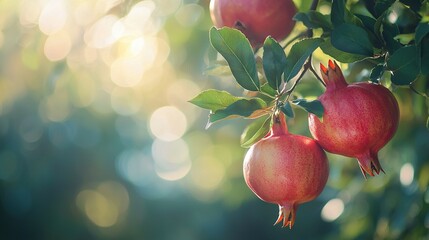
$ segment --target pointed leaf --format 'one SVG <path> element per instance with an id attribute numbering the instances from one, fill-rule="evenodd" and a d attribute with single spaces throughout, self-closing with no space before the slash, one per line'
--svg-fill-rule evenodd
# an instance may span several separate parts
<path id="1" fill-rule="evenodd" d="M 415 36 L 415 40 L 416 44 L 419 44 L 425 35 L 426 36 L 429 32 L 429 22 L 424 22 L 426 23 L 421 23 L 416 27 Z"/>
<path id="2" fill-rule="evenodd" d="M 373 56 L 373 48 L 367 33 L 364 29 L 358 26 L 349 23 L 345 23 L 333 29 L 331 36 L 331 42 L 334 47 L 342 51 L 349 53 L 361 55 L 366 56 Z"/>
<path id="3" fill-rule="evenodd" d="M 316 50 L 323 41 L 322 39 L 318 38 L 314 38 L 310 39 L 305 39 L 301 41 L 294 44 L 291 49 L 287 58 L 286 62 L 286 66 L 284 72 L 284 78 L 286 82 L 287 82 L 297 75 L 310 55 Z"/>
<path id="4" fill-rule="evenodd" d="M 379 82 L 381 77 L 383 74 L 385 70 L 384 65 L 382 64 L 380 64 L 376 66 L 371 70 L 370 77 L 371 81 L 377 83 Z"/>
<path id="5" fill-rule="evenodd" d="M 390 57 L 387 62 L 387 66 L 392 73 L 391 81 L 397 85 L 408 85 L 414 81 L 417 77 L 420 71 L 420 68 L 418 60 L 418 51 L 416 46 L 412 45 L 413 46 L 407 46 L 399 49 L 392 55 Z"/>
<path id="6" fill-rule="evenodd" d="M 314 114 L 319 118 L 323 118 L 324 109 L 322 103 L 318 100 L 308 101 L 305 99 L 297 99 L 291 102 L 302 108 L 308 112 Z"/>
<path id="7" fill-rule="evenodd" d="M 262 117 L 256 120 L 252 123 L 246 127 L 246 128 L 241 136 L 241 146 L 246 148 L 250 147 L 261 139 L 265 136 L 266 136 L 270 129 L 271 116 L 267 117 L 269 118 L 264 118 Z"/>
<path id="8" fill-rule="evenodd" d="M 267 107 L 267 104 L 262 99 L 258 98 L 253 98 L 251 99 L 241 99 L 233 103 L 227 107 L 223 109 L 220 109 L 210 114 L 209 119 L 210 122 L 212 123 L 228 117 L 233 117 L 238 116 L 247 117 L 251 116 L 254 112 L 260 109 Z"/>
<path id="9" fill-rule="evenodd" d="M 283 104 L 285 105 L 282 105 L 280 109 L 286 116 L 290 118 L 294 118 L 294 112 L 291 106 L 289 101 L 287 101 Z"/>
<path id="10" fill-rule="evenodd" d="M 261 88 L 261 92 L 265 93 L 273 97 L 275 97 L 277 95 L 277 91 L 272 88 L 268 83 L 266 83 L 262 85 Z"/>
<path id="11" fill-rule="evenodd" d="M 265 75 L 269 84 L 273 89 L 277 90 L 282 82 L 282 78 L 281 77 L 283 73 L 286 63 L 286 56 L 284 51 L 282 47 L 278 44 L 276 40 L 270 37 L 267 37 L 264 43 L 263 50 L 264 48 L 263 59 L 263 67 Z"/>
<path id="12" fill-rule="evenodd" d="M 243 33 L 238 30 L 226 27 L 219 29 L 212 27 L 210 30 L 210 41 L 213 47 L 225 58 L 229 65 L 232 73 L 238 83 L 244 88 L 251 91 L 258 91 L 260 86 L 259 83 L 254 55 L 252 48 L 249 42 Z"/>
<path id="13" fill-rule="evenodd" d="M 233 103 L 244 98 L 236 97 L 225 91 L 221 91 L 213 89 L 209 89 L 202 92 L 194 98 L 193 99 L 188 102 L 190 102 L 199 107 L 206 109 L 208 109 L 214 112 L 218 110 L 223 109 L 229 106 Z"/>
<path id="14" fill-rule="evenodd" d="M 369 57 L 366 56 L 349 53 L 339 50 L 332 45 L 330 38 L 327 38 L 320 46 L 320 47 L 324 53 L 332 57 L 336 60 L 340 62 L 347 63 L 351 63 L 363 60 L 364 59 Z"/>
<path id="15" fill-rule="evenodd" d="M 308 28 L 313 29 L 322 28 L 325 32 L 333 30 L 332 29 L 332 24 L 329 15 L 323 15 L 322 13 L 315 11 L 309 11 L 307 12 L 300 12 L 295 15 L 293 19 L 296 21 L 300 21 Z"/>

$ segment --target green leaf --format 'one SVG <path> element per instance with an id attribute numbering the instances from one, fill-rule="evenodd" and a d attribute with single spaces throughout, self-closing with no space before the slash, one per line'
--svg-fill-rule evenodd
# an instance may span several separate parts
<path id="1" fill-rule="evenodd" d="M 429 37 L 427 36 L 428 37 L 424 37 L 423 40 L 421 40 L 419 45 L 421 53 L 420 62 L 421 62 L 420 67 L 421 73 L 426 76 L 428 76 L 429 74 Z"/>
<path id="2" fill-rule="evenodd" d="M 265 93 L 273 97 L 275 97 L 277 95 L 277 91 L 272 88 L 268 83 L 266 83 L 262 85 L 261 88 L 261 92 Z"/>
<path id="3" fill-rule="evenodd" d="M 427 22 L 425 23 L 421 23 L 416 27 L 415 36 L 415 40 L 416 44 L 419 44 L 425 35 L 426 36 L 429 32 L 429 23 Z"/>
<path id="4" fill-rule="evenodd" d="M 429 131 L 429 118 L 428 116 L 426 123 L 426 127 Z"/>
<path id="5" fill-rule="evenodd" d="M 399 49 L 392 55 L 390 57 L 387 62 L 387 66 L 390 71 L 392 71 L 392 75 L 391 80 L 394 84 L 399 85 L 408 85 L 414 81 L 417 77 L 420 71 L 420 68 L 418 58 L 418 52 L 416 46 L 412 45 L 413 46 L 407 46 Z"/>
<path id="6" fill-rule="evenodd" d="M 212 27 L 210 30 L 210 41 L 213 47 L 225 58 L 229 65 L 232 73 L 238 83 L 244 88 L 251 91 L 258 91 L 260 86 L 256 67 L 256 63 L 251 45 L 243 33 L 238 30 L 226 27 L 219 29 Z"/>
<path id="7" fill-rule="evenodd" d="M 366 56 L 373 56 L 373 47 L 371 42 L 366 31 L 362 28 L 352 24 L 344 23 L 335 28 L 332 32 L 331 37 L 331 42 L 334 47 L 342 51 L 350 53 L 355 54 Z"/>
<path id="8" fill-rule="evenodd" d="M 397 50 L 403 46 L 398 42 L 400 41 L 395 40 L 395 37 L 400 34 L 399 28 L 396 24 L 384 23 L 383 22 L 382 28 L 383 26 L 382 32 L 382 36 L 384 40 L 386 47 L 390 54 L 392 54 Z"/>
<path id="9" fill-rule="evenodd" d="M 371 81 L 377 83 L 379 82 L 381 77 L 383 74 L 385 70 L 385 68 L 383 64 L 380 64 L 376 66 L 371 70 L 370 77 Z"/>
<path id="10" fill-rule="evenodd" d="M 318 38 L 313 38 L 311 39 L 305 39 L 301 41 L 294 44 L 291 49 L 287 58 L 286 62 L 286 66 L 284 72 L 284 78 L 286 82 L 287 82 L 297 75 L 306 61 L 309 56 L 316 50 L 323 41 L 322 39 Z"/>
<path id="11" fill-rule="evenodd" d="M 331 12 L 331 21 L 334 26 L 338 26 L 344 23 L 345 23 L 345 9 L 346 11 L 345 1 L 343 0 L 334 0 L 332 1 Z"/>
<path id="12" fill-rule="evenodd" d="M 330 20 L 330 16 L 328 15 L 323 15 L 322 13 L 315 11 L 310 11 L 306 12 L 300 12 L 295 15 L 293 19 L 293 20 L 297 21 L 301 21 L 307 28 L 312 29 L 322 28 L 324 32 L 328 32 L 332 30 L 332 24 Z"/>
<path id="13" fill-rule="evenodd" d="M 396 1 L 394 0 L 377 0 L 374 5 L 374 9 L 377 16 L 379 16 L 385 13 L 386 10 L 390 8 L 390 6 Z"/>
<path id="14" fill-rule="evenodd" d="M 351 63 L 363 60 L 364 59 L 368 57 L 366 56 L 353 54 L 341 51 L 334 47 L 331 42 L 330 38 L 327 38 L 320 46 L 320 47 L 324 53 L 332 57 L 336 60 L 340 62 L 347 63 Z"/>
<path id="15" fill-rule="evenodd" d="M 264 43 L 263 50 L 264 48 L 263 57 L 263 69 L 269 85 L 274 89 L 277 90 L 280 86 L 282 82 L 282 76 L 286 63 L 286 57 L 285 53 L 283 49 L 277 42 L 277 41 L 270 37 L 267 37 Z"/>
<path id="16" fill-rule="evenodd" d="M 251 99 L 241 99 L 233 103 L 227 107 L 223 109 L 218 110 L 210 114 L 209 119 L 210 123 L 212 123 L 228 117 L 238 117 L 236 116 L 248 117 L 257 110 L 267 107 L 267 106 L 266 102 L 259 98 L 253 98 Z"/>
<path id="17" fill-rule="evenodd" d="M 206 109 L 208 109 L 214 112 L 218 110 L 223 109 L 229 106 L 233 103 L 244 98 L 236 97 L 225 91 L 222 91 L 211 89 L 202 92 L 194 98 L 188 102 L 190 102 L 199 107 Z"/>
<path id="18" fill-rule="evenodd" d="M 246 127 L 242 135 L 241 136 L 241 146 L 245 148 L 251 147 L 254 144 L 263 138 L 270 130 L 271 115 L 267 118 L 262 117 L 256 120 Z"/>
<path id="19" fill-rule="evenodd" d="M 409 33 L 405 34 L 400 34 L 394 37 L 394 40 L 399 41 L 399 43 L 400 43 L 404 45 L 408 45 L 411 41 L 415 40 L 415 33 Z"/>
<path id="20" fill-rule="evenodd" d="M 331 21 L 335 28 L 340 25 L 344 23 L 348 23 L 359 26 L 363 27 L 363 24 L 361 20 L 352 13 L 346 8 L 345 0 L 334 0 L 332 1 L 331 12 Z"/>
<path id="21" fill-rule="evenodd" d="M 289 101 L 286 101 L 281 107 L 280 109 L 286 116 L 290 118 L 294 118 L 294 113 Z"/>
<path id="22" fill-rule="evenodd" d="M 297 99 L 293 101 L 292 102 L 292 103 L 302 108 L 308 112 L 316 115 L 317 117 L 322 119 L 323 117 L 324 109 L 322 103 L 318 100 L 308 101 L 305 99 Z"/>

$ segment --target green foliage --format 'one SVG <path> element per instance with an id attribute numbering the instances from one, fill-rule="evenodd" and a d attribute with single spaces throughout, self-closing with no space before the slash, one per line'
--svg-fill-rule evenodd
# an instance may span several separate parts
<path id="1" fill-rule="evenodd" d="M 293 101 L 292 102 L 292 103 L 304 109 L 308 112 L 316 115 L 318 118 L 323 119 L 324 108 L 321 102 L 317 100 L 309 101 L 305 99 L 297 99 Z"/>
<path id="2" fill-rule="evenodd" d="M 259 90 L 260 86 L 256 68 L 256 63 L 253 55 L 253 51 L 247 38 L 239 30 L 228 28 L 217 29 L 213 27 L 210 31 L 210 40 L 213 47 L 226 59 L 237 82 L 244 88 L 248 90 L 255 91 Z"/>
<path id="3" fill-rule="evenodd" d="M 287 82 L 289 81 L 299 73 L 309 56 L 318 48 L 322 41 L 320 38 L 313 38 L 311 39 L 305 39 L 294 44 L 291 49 L 286 61 L 286 65 L 284 70 L 285 80 Z"/>
<path id="4" fill-rule="evenodd" d="M 295 115 L 291 106 L 290 102 L 288 101 L 286 101 L 280 108 L 281 111 L 288 117 L 293 118 Z"/>
<path id="5" fill-rule="evenodd" d="M 344 52 L 370 57 L 373 56 L 373 49 L 372 44 L 366 31 L 362 28 L 356 25 L 351 24 L 347 23 L 343 23 L 335 27 L 331 34 L 331 42 L 334 47 Z"/>
<path id="6" fill-rule="evenodd" d="M 262 117 L 256 120 L 252 123 L 246 127 L 242 135 L 241 136 L 241 146 L 245 148 L 249 148 L 250 147 L 261 139 L 269 132 L 272 118 L 271 116 L 267 117 Z"/>
<path id="7" fill-rule="evenodd" d="M 263 47 L 264 51 L 263 56 L 263 66 L 266 78 L 269 84 L 273 89 L 278 90 L 282 82 L 282 76 L 286 63 L 286 57 L 285 53 L 280 45 L 271 37 L 267 37 Z"/>

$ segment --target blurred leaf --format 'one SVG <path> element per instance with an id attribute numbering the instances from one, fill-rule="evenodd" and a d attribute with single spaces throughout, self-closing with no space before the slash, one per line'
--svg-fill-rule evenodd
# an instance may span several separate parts
<path id="1" fill-rule="evenodd" d="M 404 4 L 409 6 L 413 11 L 417 11 L 420 10 L 420 9 L 422 5 L 422 1 L 420 0 L 400 0 L 400 2 Z"/>
<path id="2" fill-rule="evenodd" d="M 302 108 L 308 112 L 311 113 L 315 114 L 318 118 L 322 119 L 323 117 L 324 109 L 322 103 L 318 100 L 308 101 L 305 99 L 295 99 L 297 100 L 293 100 L 292 103 Z"/>
<path id="3" fill-rule="evenodd" d="M 363 25 L 363 26 L 367 32 L 371 42 L 373 43 L 374 47 L 379 48 L 383 47 L 382 46 L 382 43 L 380 38 L 378 37 L 377 36 L 374 29 L 376 23 L 376 19 L 373 18 L 368 16 L 357 14 L 355 15 L 362 21 Z"/>
<path id="4" fill-rule="evenodd" d="M 374 5 L 374 9 L 377 16 L 379 16 L 385 13 L 386 10 L 390 8 L 390 6 L 396 1 L 394 0 L 377 0 Z"/>
<path id="5" fill-rule="evenodd" d="M 332 30 L 332 24 L 330 20 L 330 16 L 328 15 L 323 15 L 322 13 L 315 11 L 309 11 L 307 12 L 300 12 L 295 15 L 293 19 L 296 21 L 301 21 L 307 28 L 312 29 L 322 28 L 324 32 L 327 32 Z"/>
<path id="6" fill-rule="evenodd" d="M 272 88 L 268 83 L 266 83 L 262 85 L 261 88 L 261 92 L 265 93 L 273 97 L 275 97 L 277 95 L 277 91 Z"/>
<path id="7" fill-rule="evenodd" d="M 373 56 L 373 48 L 368 36 L 368 33 L 362 28 L 352 24 L 345 23 L 333 29 L 331 36 L 331 42 L 334 47 L 342 51 L 355 54 L 366 56 Z"/>
<path id="8" fill-rule="evenodd" d="M 425 35 L 426 36 L 429 32 L 429 23 L 421 23 L 416 27 L 415 36 L 415 40 L 416 44 L 419 44 Z"/>
<path id="9" fill-rule="evenodd" d="M 244 88 L 251 91 L 258 91 L 260 86 L 256 68 L 256 64 L 253 51 L 248 40 L 243 33 L 238 30 L 226 27 L 219 29 L 212 27 L 210 30 L 210 40 L 212 45 L 227 61 L 231 69 L 232 74 L 240 85 Z"/>
<path id="10" fill-rule="evenodd" d="M 422 74 L 428 76 L 429 74 L 429 37 L 425 37 L 421 42 L 420 40 L 419 48 L 420 46 L 421 55 L 420 60 L 421 64 L 420 65 L 420 69 Z"/>
<path id="11" fill-rule="evenodd" d="M 344 23 L 345 23 L 345 8 L 346 10 L 345 1 L 343 0 L 334 0 L 332 1 L 331 12 L 331 21 L 332 23 L 335 27 Z"/>
<path id="12" fill-rule="evenodd" d="M 384 65 L 382 64 L 380 64 L 376 66 L 371 70 L 370 77 L 371 81 L 377 83 L 379 82 L 381 77 L 383 74 L 385 70 Z"/>
<path id="13" fill-rule="evenodd" d="M 218 60 L 210 63 L 210 65 L 205 69 L 203 73 L 206 75 L 219 76 L 231 76 L 231 70 L 228 64 L 225 60 Z"/>
<path id="14" fill-rule="evenodd" d="M 267 107 L 267 104 L 262 99 L 258 98 L 253 98 L 251 99 L 241 99 L 232 103 L 232 104 L 223 109 L 220 109 L 211 113 L 209 117 L 209 121 L 212 123 L 228 117 L 234 117 L 238 116 L 247 117 L 251 116 L 254 112 L 260 109 Z"/>
<path id="15" fill-rule="evenodd" d="M 398 49 L 393 55 L 391 55 L 387 62 L 387 65 L 390 71 L 392 71 L 392 75 L 391 79 L 394 84 L 399 85 L 408 85 L 415 80 L 420 71 L 418 59 L 418 54 L 417 47 L 413 45 L 414 46 L 409 46 Z"/>
<path id="16" fill-rule="evenodd" d="M 366 56 L 349 53 L 339 50 L 332 45 L 330 38 L 327 38 L 320 46 L 320 47 L 325 54 L 327 54 L 335 59 L 340 62 L 347 63 L 351 63 L 359 61 L 364 59 L 368 57 Z"/>
<path id="17" fill-rule="evenodd" d="M 286 101 L 281 107 L 280 109 L 286 116 L 290 118 L 294 118 L 294 113 L 289 101 Z"/>
<path id="18" fill-rule="evenodd" d="M 282 76 L 286 63 L 286 57 L 285 53 L 283 49 L 277 42 L 277 41 L 270 37 L 267 37 L 264 43 L 263 50 L 264 48 L 263 57 L 263 69 L 269 85 L 276 90 L 278 89 L 282 82 Z"/>
<path id="19" fill-rule="evenodd" d="M 334 27 L 334 29 L 342 24 L 347 23 L 348 23 L 359 26 L 363 26 L 363 24 L 359 18 L 358 18 L 346 8 L 345 0 L 334 0 L 332 1 L 331 12 L 331 21 Z"/>
<path id="20" fill-rule="evenodd" d="M 426 123 L 426 127 L 429 131 L 429 118 L 428 116 Z"/>
<path id="21" fill-rule="evenodd" d="M 229 106 L 233 103 L 244 98 L 236 97 L 225 91 L 221 91 L 213 89 L 209 89 L 202 92 L 194 98 L 193 99 L 188 102 L 190 102 L 199 107 L 206 109 L 208 109 L 214 112 L 218 110 L 223 109 Z"/>
<path id="22" fill-rule="evenodd" d="M 311 39 L 305 39 L 301 41 L 294 44 L 291 49 L 288 56 L 286 61 L 286 65 L 284 73 L 285 82 L 287 82 L 297 75 L 308 58 L 319 46 L 323 41 L 322 39 L 318 38 L 313 38 Z"/>
<path id="23" fill-rule="evenodd" d="M 396 40 L 400 42 L 400 43 L 404 45 L 408 45 L 411 41 L 413 41 L 415 37 L 415 33 L 409 33 L 407 34 L 400 34 L 394 37 L 394 40 Z"/>
<path id="24" fill-rule="evenodd" d="M 400 34 L 400 32 L 398 26 L 395 24 L 383 23 L 382 28 L 383 26 L 382 32 L 382 36 L 384 40 L 386 47 L 390 54 L 392 54 L 397 50 L 403 46 L 396 40 L 395 39 L 396 36 Z"/>
<path id="25" fill-rule="evenodd" d="M 260 118 L 256 120 L 252 123 L 246 127 L 242 135 L 241 136 L 241 146 L 245 148 L 251 147 L 254 144 L 264 137 L 269 132 L 270 128 L 271 116 L 270 116 L 266 118 Z"/>

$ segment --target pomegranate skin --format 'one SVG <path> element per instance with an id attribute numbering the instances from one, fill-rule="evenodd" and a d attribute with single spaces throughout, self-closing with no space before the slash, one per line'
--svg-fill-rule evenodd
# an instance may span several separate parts
<path id="1" fill-rule="evenodd" d="M 211 0 L 210 5 L 210 13 L 212 21 L 216 27 L 221 27 L 225 26 L 238 29 L 244 33 L 254 48 L 260 48 L 268 35 L 279 41 L 287 37 L 294 27 L 295 23 L 292 18 L 296 14 L 297 10 L 292 0 Z"/>
<path id="2" fill-rule="evenodd" d="M 363 175 L 366 179 L 366 174 L 373 176 L 384 171 L 381 166 L 378 157 L 378 151 L 387 144 L 394 135 L 397 129 L 399 120 L 399 109 L 397 101 L 391 92 L 383 86 L 378 84 L 360 82 L 360 83 L 347 84 L 339 67 L 335 62 L 329 61 L 328 68 L 321 64 L 321 74 L 323 79 L 326 84 L 326 92 L 319 97 L 319 99 L 324 107 L 323 123 L 316 115 L 309 114 L 309 126 L 311 134 L 324 149 L 329 152 L 350 157 L 357 158 Z"/>
<path id="3" fill-rule="evenodd" d="M 279 205 L 279 216 L 275 224 L 280 223 L 283 219 L 283 227 L 289 226 L 291 229 L 294 224 L 296 211 L 299 204 L 312 200 L 320 194 L 326 184 L 329 173 L 328 161 L 325 153 L 321 147 L 312 139 L 307 137 L 288 133 L 283 114 L 280 114 L 279 118 L 274 122 L 270 135 L 258 142 L 249 149 L 244 159 L 243 170 L 245 181 L 248 186 L 261 200 Z"/>

